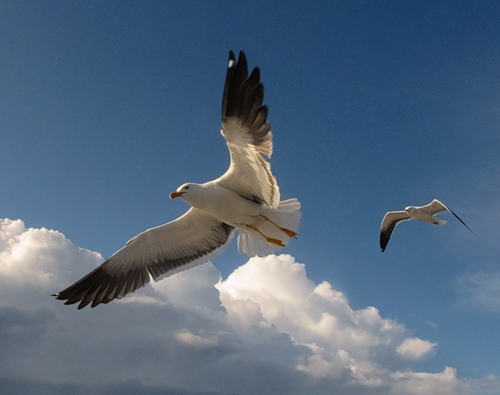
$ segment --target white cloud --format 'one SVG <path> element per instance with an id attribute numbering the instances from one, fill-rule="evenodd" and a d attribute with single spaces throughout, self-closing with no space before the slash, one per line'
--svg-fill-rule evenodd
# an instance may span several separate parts
<path id="1" fill-rule="evenodd" d="M 181 343 L 193 347 L 203 349 L 207 348 L 211 348 L 217 345 L 218 343 L 217 337 L 212 335 L 207 337 L 204 337 L 194 334 L 187 330 L 182 330 L 175 333 L 175 338 Z"/>
<path id="2" fill-rule="evenodd" d="M 0 219 L 0 279 L 3 288 L 2 299 L 3 304 L 10 302 L 17 304 L 26 299 L 32 305 L 38 304 L 49 293 L 53 293 L 69 282 L 77 278 L 102 261 L 100 254 L 83 249 L 75 245 L 65 237 L 62 233 L 44 228 L 37 229 L 33 228 L 25 228 L 24 222 L 20 220 Z M 19 292 L 22 288 L 23 292 Z"/>
<path id="3" fill-rule="evenodd" d="M 314 376 L 324 378 L 345 376 L 351 381 L 372 385 L 374 382 L 384 384 L 378 379 L 379 371 L 376 367 L 387 361 L 388 356 L 396 363 L 401 356 L 405 359 L 419 359 L 430 353 L 434 343 L 414 338 L 406 338 L 407 330 L 401 325 L 393 321 L 382 318 L 375 307 L 370 307 L 360 310 L 352 310 L 344 294 L 333 289 L 327 281 L 316 285 L 307 278 L 305 265 L 295 262 L 293 257 L 285 255 L 261 258 L 251 258 L 248 263 L 235 270 L 226 280 L 217 285 L 222 303 L 228 313 L 228 318 L 235 328 L 264 327 L 273 327 L 277 330 L 290 336 L 294 343 L 308 348 L 310 355 L 297 366 L 300 370 Z M 379 354 L 384 356 L 385 361 L 380 360 Z"/>
<path id="4" fill-rule="evenodd" d="M 396 350 L 398 354 L 407 359 L 414 360 L 418 360 L 423 358 L 431 353 L 436 345 L 437 344 L 417 338 L 407 338 L 398 346 Z"/>
<path id="5" fill-rule="evenodd" d="M 69 284 L 101 261 L 101 255 L 77 247 L 58 232 L 45 229 L 26 229 L 22 221 L 1 220 L 0 225 L 0 344 L 3 360 L 10 363 L 0 364 L 0 381 L 8 384 L 11 391 L 36 393 L 37 388 L 60 393 L 263 393 L 330 393 L 334 387 L 337 394 L 489 394 L 500 389 L 497 377 L 471 380 L 460 379 L 455 369 L 446 367 L 442 372 L 414 372 L 410 364 L 434 353 L 435 343 L 415 337 L 401 324 L 382 317 L 376 308 L 352 309 L 345 294 L 336 290 L 327 282 L 316 284 L 307 277 L 305 266 L 287 255 L 252 258 L 223 281 L 213 264 L 207 264 L 168 278 L 122 300 L 94 309 L 77 310 L 51 298 L 50 294 Z"/>
<path id="6" fill-rule="evenodd" d="M 394 384 L 391 392 L 395 394 L 416 395 L 422 395 L 427 394 L 440 395 L 457 394 L 460 384 L 457 378 L 456 370 L 450 367 L 446 367 L 441 373 L 425 373 L 421 372 L 417 373 L 411 372 L 397 372 L 393 374 Z"/>
<path id="7" fill-rule="evenodd" d="M 22 220 L 0 219 L 0 274 L 4 277 L 10 278 L 18 284 L 35 282 L 43 286 L 69 278 L 62 269 L 69 271 L 83 272 L 92 265 L 102 260 L 100 254 L 79 248 L 69 241 L 62 233 L 44 228 L 37 229 L 31 228 L 26 229 Z"/>

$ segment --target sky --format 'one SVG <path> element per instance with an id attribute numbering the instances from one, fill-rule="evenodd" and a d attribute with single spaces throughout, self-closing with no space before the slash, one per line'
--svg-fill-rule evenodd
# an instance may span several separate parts
<path id="1" fill-rule="evenodd" d="M 0 337 L 0 394 L 67 394 L 330 394 L 479 395 L 500 393 L 500 243 L 500 111 L 500 4 L 496 1 L 320 1 L 316 2 L 136 1 L 0 1 Z M 238 254 L 235 241 L 209 263 L 152 284 L 120 301 L 79 311 L 50 297 L 96 267 L 138 232 L 174 219 L 187 209 L 185 202 L 167 199 L 169 193 L 185 182 L 203 182 L 219 177 L 230 163 L 225 143 L 219 132 L 222 93 L 229 50 L 245 51 L 250 67 L 260 67 L 274 140 L 272 167 L 284 198 L 297 197 L 303 205 L 299 238 L 277 254 L 257 259 Z M 384 253 L 378 247 L 380 221 L 387 211 L 428 203 L 437 197 L 456 212 L 477 233 L 476 237 L 447 212 L 438 215 L 449 223 L 441 228 L 414 221 L 399 225 Z"/>

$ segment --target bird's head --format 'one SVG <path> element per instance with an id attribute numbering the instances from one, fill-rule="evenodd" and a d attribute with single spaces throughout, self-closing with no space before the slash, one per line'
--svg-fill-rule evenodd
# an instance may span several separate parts
<path id="1" fill-rule="evenodd" d="M 198 199 L 200 195 L 199 191 L 201 187 L 197 184 L 187 183 L 180 186 L 175 192 L 171 192 L 168 196 L 172 199 L 176 198 L 180 198 L 189 204 L 193 205 Z"/>
<path id="2" fill-rule="evenodd" d="M 188 193 L 191 187 L 192 186 L 188 183 L 180 186 L 175 192 L 171 192 L 169 195 L 170 199 L 181 197 L 187 193 Z"/>
<path id="3" fill-rule="evenodd" d="M 410 215 L 413 215 L 415 213 L 416 209 L 414 206 L 409 206 L 405 208 L 405 212 Z"/>

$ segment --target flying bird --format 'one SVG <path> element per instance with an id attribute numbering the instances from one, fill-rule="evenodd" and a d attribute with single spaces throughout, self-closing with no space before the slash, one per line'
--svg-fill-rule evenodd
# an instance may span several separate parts
<path id="1" fill-rule="evenodd" d="M 391 211 L 386 213 L 381 223 L 380 236 L 380 246 L 382 253 L 385 250 L 392 233 L 397 225 L 401 222 L 414 219 L 440 226 L 446 224 L 447 221 L 433 217 L 440 212 L 447 211 L 454 215 L 462 224 L 474 234 L 475 234 L 459 216 L 444 204 L 435 198 L 432 202 L 424 206 L 417 207 L 411 206 L 406 207 L 404 211 Z"/>
<path id="2" fill-rule="evenodd" d="M 263 102 L 264 91 L 258 67 L 249 76 L 245 53 L 240 51 L 238 61 L 230 50 L 222 103 L 222 134 L 226 141 L 230 156 L 230 167 L 220 178 L 204 183 L 186 183 L 170 194 L 170 198 L 180 198 L 191 206 L 185 214 L 170 222 L 147 230 L 135 236 L 122 248 L 94 270 L 72 285 L 52 296 L 69 304 L 79 303 L 78 310 L 89 304 L 93 307 L 122 297 L 148 283 L 152 277 L 155 281 L 206 262 L 227 245 L 234 235 L 235 229 L 239 229 L 238 250 L 250 256 L 269 254 L 286 245 L 291 238 L 296 238 L 301 215 L 299 202 L 296 198 L 280 201 L 280 191 L 269 162 L 273 149 L 273 138 L 267 118 L 268 111 Z"/>

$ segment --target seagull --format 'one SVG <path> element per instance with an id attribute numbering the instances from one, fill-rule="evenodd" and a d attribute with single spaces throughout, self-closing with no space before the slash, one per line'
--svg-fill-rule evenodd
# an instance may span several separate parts
<path id="1" fill-rule="evenodd" d="M 222 103 L 222 135 L 226 141 L 230 156 L 230 167 L 220 178 L 200 184 L 187 182 L 168 195 L 172 199 L 179 198 L 191 206 L 185 214 L 170 222 L 147 230 L 135 236 L 101 265 L 69 287 L 53 295 L 56 299 L 65 300 L 65 304 L 79 303 L 78 310 L 89 304 L 93 307 L 122 297 L 149 283 L 151 277 L 156 281 L 180 271 L 200 265 L 217 255 L 230 241 L 238 228 L 238 251 L 249 256 L 261 256 L 272 253 L 287 244 L 291 238 L 296 238 L 301 215 L 299 201 L 295 198 L 280 201 L 280 191 L 269 162 L 273 149 L 273 138 L 267 118 L 268 111 L 263 102 L 264 91 L 258 68 L 254 68 L 249 77 L 246 56 L 241 51 L 236 61 L 234 53 L 230 51 Z"/>
<path id="2" fill-rule="evenodd" d="M 392 233 L 397 225 L 401 222 L 414 219 L 430 223 L 439 226 L 446 224 L 447 221 L 433 217 L 440 212 L 447 211 L 454 215 L 469 231 L 476 235 L 459 216 L 439 200 L 433 198 L 433 201 L 427 205 L 418 207 L 412 206 L 406 207 L 404 211 L 391 211 L 386 213 L 381 223 L 380 236 L 380 247 L 382 252 L 384 252 Z"/>

